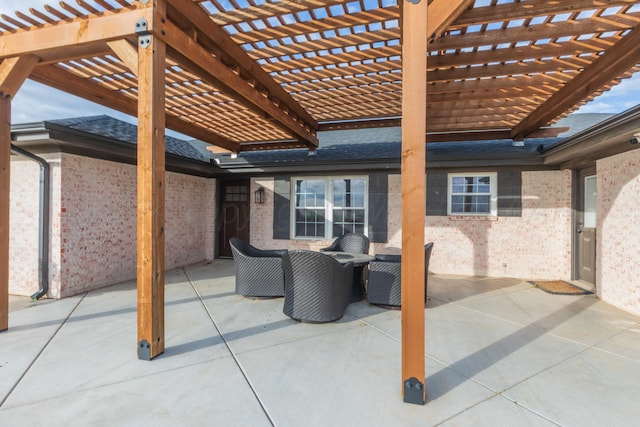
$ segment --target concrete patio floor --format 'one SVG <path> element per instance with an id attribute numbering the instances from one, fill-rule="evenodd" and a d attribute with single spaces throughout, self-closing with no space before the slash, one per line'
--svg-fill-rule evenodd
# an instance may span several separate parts
<path id="1" fill-rule="evenodd" d="M 430 276 L 426 331 L 427 405 L 402 404 L 401 391 L 400 313 L 371 306 L 364 301 L 351 304 L 342 320 L 327 324 L 300 324 L 282 314 L 282 299 L 252 300 L 234 294 L 233 261 L 219 260 L 207 265 L 197 265 L 166 272 L 165 352 L 150 362 L 136 359 L 136 295 L 134 281 L 58 301 L 10 298 L 10 330 L 0 333 L 0 426 L 178 426 L 449 426 L 640 426 L 640 319 L 616 309 L 591 296 L 552 296 L 519 279 Z"/>

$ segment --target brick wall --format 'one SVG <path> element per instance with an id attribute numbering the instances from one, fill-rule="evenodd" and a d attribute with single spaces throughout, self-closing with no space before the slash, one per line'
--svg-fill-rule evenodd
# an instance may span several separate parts
<path id="1" fill-rule="evenodd" d="M 136 201 L 136 166 L 68 154 L 58 155 L 58 164 L 53 167 L 51 215 L 52 222 L 49 297 L 58 298 L 136 278 L 136 246 L 137 236 Z M 212 259 L 213 251 L 215 216 L 215 180 L 167 172 L 166 176 L 165 245 L 165 265 L 169 268 Z M 37 167 L 12 161 L 12 191 L 11 216 L 12 248 L 10 258 L 10 293 L 28 296 L 37 290 L 37 196 Z M 13 243 L 14 238 L 24 235 L 22 246 Z M 29 276 L 30 280 L 24 280 L 21 276 Z M 30 211 L 29 215 L 22 214 L 24 210 Z M 29 186 L 28 192 L 22 189 Z"/>
<path id="2" fill-rule="evenodd" d="M 426 238 L 436 242 L 430 264 L 430 271 L 446 274 L 505 276 L 535 279 L 570 279 L 571 270 L 571 173 L 567 171 L 547 171 L 543 172 L 524 172 L 522 186 L 522 217 L 426 217 Z M 252 179 L 252 192 L 262 185 L 266 189 L 267 201 L 264 205 L 251 205 L 251 240 L 254 245 L 263 248 L 311 249 L 316 250 L 329 244 L 331 240 L 273 240 L 272 235 L 273 213 L 273 178 Z M 401 245 L 401 192 L 399 175 L 390 175 L 389 182 L 388 242 L 384 244 L 371 244 L 370 253 L 399 253 Z"/>
<path id="3" fill-rule="evenodd" d="M 571 175 L 569 171 L 547 171 L 543 172 L 522 172 L 522 217 L 440 216 L 426 216 L 425 240 L 435 242 L 429 268 L 432 272 L 448 274 L 502 276 L 536 279 L 569 279 L 571 272 Z M 387 246 L 394 249 L 389 252 L 398 253 L 401 246 L 400 185 L 400 175 L 390 177 L 389 225 L 390 239 Z"/>
<path id="4" fill-rule="evenodd" d="M 605 301 L 640 316 L 640 264 L 637 259 L 640 252 L 640 234 L 638 230 L 640 219 L 640 149 L 597 161 L 597 195 L 598 199 L 597 220 L 596 278 L 598 295 Z"/>

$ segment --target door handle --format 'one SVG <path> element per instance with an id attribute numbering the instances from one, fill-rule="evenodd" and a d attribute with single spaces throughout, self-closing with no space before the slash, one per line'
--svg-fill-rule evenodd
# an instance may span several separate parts
<path id="1" fill-rule="evenodd" d="M 583 230 L 580 228 L 576 228 L 576 233 L 580 234 L 580 232 L 581 234 Z"/>

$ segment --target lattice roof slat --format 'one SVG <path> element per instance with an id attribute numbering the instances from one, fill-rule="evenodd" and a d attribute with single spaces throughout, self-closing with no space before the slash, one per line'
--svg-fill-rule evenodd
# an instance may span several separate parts
<path id="1" fill-rule="evenodd" d="M 352 48 L 358 50 L 368 50 L 371 44 L 378 43 L 386 43 L 393 40 L 399 40 L 399 29 L 385 29 L 369 32 L 365 34 L 352 34 L 347 36 L 327 38 L 316 41 L 311 41 L 292 44 L 283 44 L 276 47 L 257 47 L 249 51 L 250 55 L 257 60 L 267 60 L 271 58 L 281 58 L 296 54 L 318 53 L 324 51 L 338 50 L 342 53 L 345 49 Z"/>
<path id="2" fill-rule="evenodd" d="M 229 24 L 284 15 L 290 15 L 298 12 L 322 8 L 326 8 L 345 3 L 344 0 L 283 0 L 279 2 L 267 3 L 242 9 L 233 10 L 226 12 L 213 14 L 214 21 L 222 25 Z M 196 0 L 202 4 L 203 1 Z M 222 11 L 225 8 L 219 7 Z"/>
<path id="3" fill-rule="evenodd" d="M 293 38 L 302 36 L 306 38 L 329 31 L 333 31 L 337 28 L 343 31 L 348 30 L 353 31 L 356 26 L 365 26 L 372 22 L 377 23 L 398 19 L 399 8 L 397 6 L 389 8 L 382 8 L 377 11 L 364 11 L 351 14 L 336 16 L 329 16 L 325 18 L 288 25 L 269 26 L 265 28 L 256 29 L 249 31 L 240 31 L 232 36 L 237 43 L 253 43 L 273 39 Z"/>
<path id="4" fill-rule="evenodd" d="M 612 7 L 638 4 L 633 0 L 587 0 L 570 2 L 564 1 L 532 0 L 519 2 L 496 4 L 487 7 L 470 9 L 460 15 L 451 28 L 456 30 L 462 26 L 488 24 L 500 21 L 516 21 L 520 19 L 533 18 L 541 16 L 550 16 L 561 15 L 567 13 L 579 12 L 591 10 L 604 10 Z"/>

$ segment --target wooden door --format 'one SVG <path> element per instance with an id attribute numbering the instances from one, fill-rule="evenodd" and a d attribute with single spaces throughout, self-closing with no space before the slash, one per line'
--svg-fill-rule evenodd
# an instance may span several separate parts
<path id="1" fill-rule="evenodd" d="M 585 281 L 595 285 L 596 278 L 596 228 L 597 220 L 596 216 L 597 200 L 597 178 L 595 172 L 595 168 L 589 168 L 578 171 L 577 176 L 577 191 L 576 222 L 575 226 L 576 240 L 574 259 L 575 265 L 576 279 Z"/>
<path id="2" fill-rule="evenodd" d="M 219 254 L 220 257 L 232 257 L 232 252 L 228 240 L 234 237 L 249 242 L 250 222 L 250 179 L 243 179 L 241 180 L 229 180 L 221 182 L 221 209 L 219 217 L 219 234 L 218 238 Z"/>

